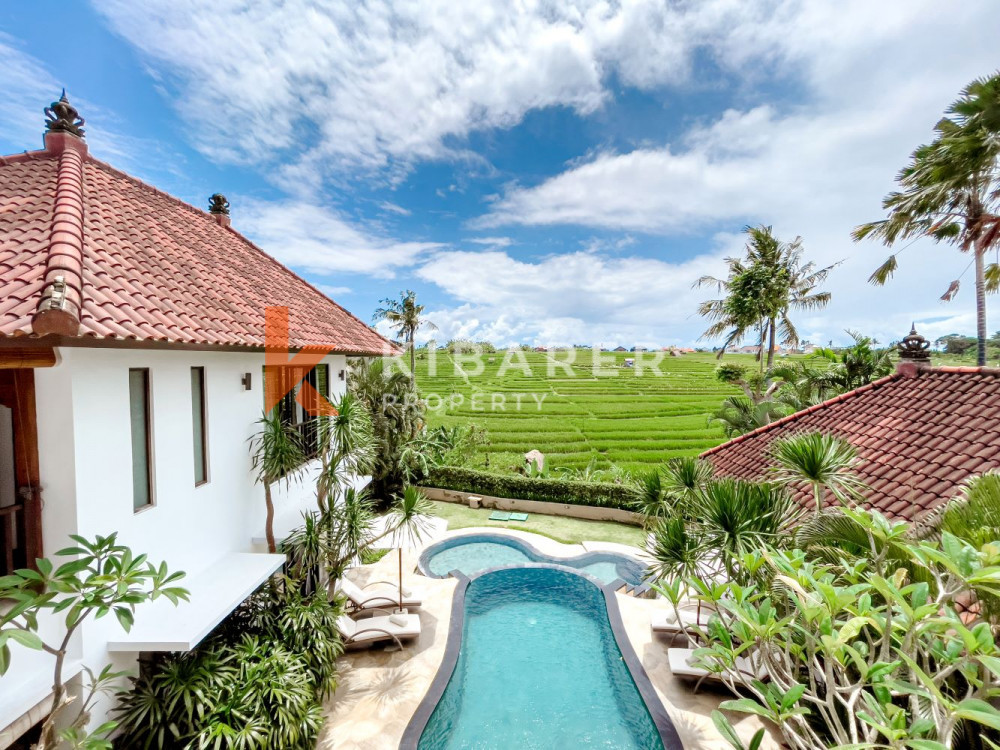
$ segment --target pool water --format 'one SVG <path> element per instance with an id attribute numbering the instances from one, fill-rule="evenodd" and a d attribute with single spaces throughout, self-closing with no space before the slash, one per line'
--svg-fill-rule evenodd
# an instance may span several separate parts
<path id="1" fill-rule="evenodd" d="M 655 725 L 621 655 L 612 632 L 602 590 L 592 582 L 573 573 L 550 568 L 511 568 L 488 573 L 471 581 L 466 592 L 462 648 L 455 669 L 420 738 L 419 750 L 445 750 L 461 748 L 532 748 L 544 749 L 590 747 L 652 750 L 663 747 Z"/>
<path id="2" fill-rule="evenodd" d="M 517 538 L 494 534 L 477 534 L 449 538 L 429 547 L 421 557 L 421 567 L 434 577 L 447 577 L 451 571 L 456 570 L 470 576 L 487 569 L 534 562 L 545 562 L 568 566 L 587 572 L 604 583 L 609 583 L 620 578 L 633 585 L 641 583 L 644 577 L 644 568 L 636 561 L 626 556 L 608 552 L 591 552 L 572 558 L 558 558 L 542 554 L 526 543 Z"/>

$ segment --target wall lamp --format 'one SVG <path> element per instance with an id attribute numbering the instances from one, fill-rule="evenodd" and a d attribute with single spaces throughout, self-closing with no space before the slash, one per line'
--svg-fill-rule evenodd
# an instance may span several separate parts
<path id="1" fill-rule="evenodd" d="M 252 388 L 252 374 L 250 372 L 244 373 L 241 378 L 241 383 L 245 391 L 250 391 Z"/>

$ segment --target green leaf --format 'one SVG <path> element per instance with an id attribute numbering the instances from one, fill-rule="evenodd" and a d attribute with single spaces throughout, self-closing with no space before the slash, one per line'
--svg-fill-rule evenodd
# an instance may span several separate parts
<path id="1" fill-rule="evenodd" d="M 933 740 L 923 739 L 909 739 L 904 742 L 905 746 L 914 750 L 949 750 L 948 746 L 942 743 Z"/>
<path id="2" fill-rule="evenodd" d="M 17 642 L 22 646 L 36 650 L 43 650 L 43 643 L 40 637 L 35 633 L 15 628 L 2 631 L 0 634 L 6 640 L 12 640 Z"/>
<path id="3" fill-rule="evenodd" d="M 762 717 L 769 718 L 773 718 L 775 713 L 758 703 L 757 701 L 749 698 L 742 698 L 737 700 L 731 700 L 725 701 L 720 704 L 720 708 L 726 710 L 755 714 Z"/>
<path id="4" fill-rule="evenodd" d="M 955 714 L 958 718 L 962 718 L 972 721 L 1000 730 L 1000 712 L 990 704 L 982 700 L 976 699 L 965 699 L 958 704 Z"/>
<path id="5" fill-rule="evenodd" d="M 744 750 L 744 747 L 735 730 L 722 712 L 718 710 L 712 710 L 711 717 L 714 725 L 721 735 L 737 750 Z"/>

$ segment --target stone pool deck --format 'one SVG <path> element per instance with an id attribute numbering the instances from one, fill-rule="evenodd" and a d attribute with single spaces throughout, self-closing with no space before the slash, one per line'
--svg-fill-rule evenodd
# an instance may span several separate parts
<path id="1" fill-rule="evenodd" d="M 338 689 L 326 706 L 326 723 L 317 746 L 319 750 L 396 750 L 406 726 L 424 696 L 443 660 L 456 580 L 426 578 L 415 572 L 419 550 L 404 551 L 404 582 L 411 589 L 419 588 L 424 598 L 420 611 L 422 635 L 400 651 L 388 651 L 379 647 L 346 653 L 341 659 Z M 705 685 L 695 694 L 693 684 L 673 677 L 666 660 L 667 641 L 651 633 L 649 625 L 651 612 L 666 606 L 666 602 L 618 595 L 621 614 L 629 639 L 688 750 L 729 750 L 730 746 L 715 729 L 709 714 L 732 695 Z M 593 543 L 567 545 L 531 533 L 491 528 L 471 528 L 446 533 L 435 538 L 487 532 L 509 534 L 529 541 L 538 551 L 555 556 L 568 557 L 599 549 L 641 555 L 640 551 L 622 546 Z M 357 567 L 349 572 L 349 577 L 360 585 L 375 580 L 397 580 L 397 553 L 391 553 L 374 565 Z M 762 725 L 756 717 L 734 714 L 729 717 L 746 744 Z M 780 747 L 780 734 L 772 729 L 763 746 L 772 749 Z"/>

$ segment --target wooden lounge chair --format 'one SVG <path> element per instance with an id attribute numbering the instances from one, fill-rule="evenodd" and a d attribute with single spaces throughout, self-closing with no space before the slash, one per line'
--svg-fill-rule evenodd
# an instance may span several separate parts
<path id="1" fill-rule="evenodd" d="M 385 581 L 375 581 L 363 586 L 359 586 L 343 576 L 337 583 L 335 591 L 344 595 L 347 599 L 348 611 L 357 612 L 370 609 L 377 609 L 398 608 L 400 604 L 399 590 L 396 584 Z M 404 609 L 420 608 L 422 601 L 419 592 L 410 591 L 403 587 L 402 605 Z"/>
<path id="2" fill-rule="evenodd" d="M 381 641 L 392 640 L 402 649 L 402 640 L 417 638 L 421 632 L 420 617 L 415 614 L 391 614 L 387 613 L 355 620 L 345 614 L 337 618 L 337 625 L 345 647 L 358 646 L 368 646 Z"/>
<path id="3" fill-rule="evenodd" d="M 668 663 L 673 676 L 697 679 L 694 690 L 696 692 L 702 683 L 707 680 L 725 685 L 722 673 L 710 671 L 693 664 L 695 660 L 695 649 L 683 648 L 669 648 L 667 651 Z M 767 681 L 770 677 L 763 665 L 755 671 L 750 660 L 745 657 L 736 657 L 736 667 L 743 676 Z"/>

